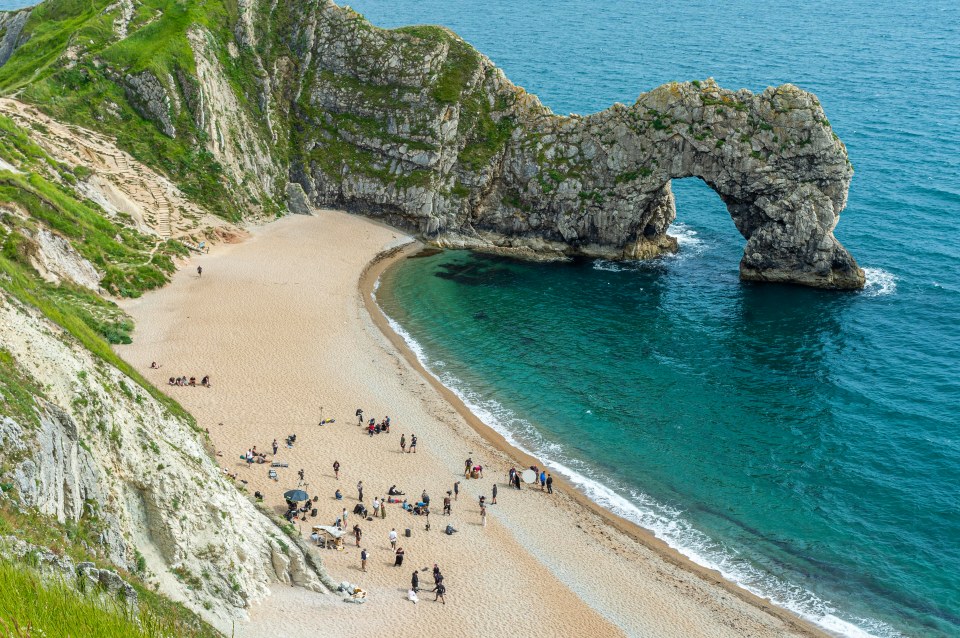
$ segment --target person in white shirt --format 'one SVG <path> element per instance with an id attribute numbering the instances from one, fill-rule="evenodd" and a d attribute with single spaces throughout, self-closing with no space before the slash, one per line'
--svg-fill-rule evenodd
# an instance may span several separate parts
<path id="1" fill-rule="evenodd" d="M 395 529 L 391 529 L 388 536 L 390 541 L 391 549 L 396 549 L 398 539 L 398 535 Z"/>

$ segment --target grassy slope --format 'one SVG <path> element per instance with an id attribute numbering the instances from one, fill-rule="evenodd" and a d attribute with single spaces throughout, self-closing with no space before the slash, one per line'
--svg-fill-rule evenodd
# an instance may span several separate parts
<path id="1" fill-rule="evenodd" d="M 234 2 L 191 0 L 146 0 L 138 5 L 126 38 L 117 42 L 112 25 L 120 9 L 104 12 L 111 4 L 111 0 L 46 0 L 33 11 L 24 30 L 31 36 L 0 70 L 0 92 L 36 104 L 55 119 L 85 126 L 116 137 L 118 145 L 143 162 L 166 173 L 194 202 L 228 219 L 237 221 L 252 203 L 239 196 L 212 155 L 205 149 L 206 133 L 195 125 L 189 95 L 196 84 L 194 57 L 186 36 L 189 26 L 200 25 L 215 35 L 218 57 L 230 76 L 241 103 L 251 109 L 258 110 L 257 102 L 245 96 L 254 85 L 244 70 L 249 52 L 242 52 L 239 63 L 230 59 L 225 50 L 237 16 Z M 178 135 L 172 140 L 132 107 L 122 87 L 123 77 L 149 71 L 169 89 L 178 93 L 182 109 L 171 115 Z M 262 115 L 254 112 L 251 121 L 262 122 Z M 256 201 L 260 205 L 275 208 L 271 201 Z M 76 62 L 63 55 L 69 48 Z"/>
<path id="2" fill-rule="evenodd" d="M 0 635 L 18 638 L 51 637 L 100 638 L 212 638 L 220 635 L 196 619 L 185 616 L 161 604 L 155 604 L 153 595 L 145 591 L 141 593 L 138 613 L 134 613 L 122 602 L 91 593 L 82 593 L 67 583 L 43 579 L 32 568 L 0 560 Z"/>

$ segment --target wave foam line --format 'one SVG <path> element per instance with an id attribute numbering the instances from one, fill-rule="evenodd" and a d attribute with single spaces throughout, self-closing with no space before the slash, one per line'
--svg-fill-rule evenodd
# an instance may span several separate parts
<path id="1" fill-rule="evenodd" d="M 865 296 L 880 296 L 894 294 L 897 288 L 898 277 L 891 273 L 880 268 L 865 268 L 863 270 L 866 278 L 866 282 L 862 292 Z"/>
<path id="2" fill-rule="evenodd" d="M 832 606 L 812 592 L 758 569 L 684 520 L 680 511 L 661 504 L 645 494 L 622 485 L 622 490 L 631 494 L 629 500 L 607 485 L 617 483 L 606 477 L 593 478 L 589 475 L 594 473 L 586 464 L 576 459 L 567 459 L 562 446 L 548 441 L 527 421 L 519 418 L 495 400 L 483 398 L 450 373 L 436 374 L 431 367 L 431 362 L 420 344 L 405 329 L 378 306 L 393 331 L 401 337 L 427 372 L 457 396 L 472 413 L 486 425 L 503 436 L 508 443 L 525 453 L 541 459 L 551 471 L 558 473 L 594 502 L 617 515 L 650 531 L 669 546 L 700 566 L 717 571 L 728 581 L 835 634 L 851 638 L 903 638 L 902 634 L 883 622 L 865 618 L 853 622 L 840 618 Z M 517 439 L 518 430 L 536 444 L 531 448 Z"/>

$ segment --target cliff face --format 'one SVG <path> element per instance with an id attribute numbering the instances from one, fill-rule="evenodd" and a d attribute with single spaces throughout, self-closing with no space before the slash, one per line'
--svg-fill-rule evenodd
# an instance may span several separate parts
<path id="1" fill-rule="evenodd" d="M 267 212 L 293 192 L 298 211 L 304 207 L 296 182 L 315 205 L 336 206 L 388 219 L 439 245 L 495 249 L 523 256 L 585 255 L 617 259 L 649 258 L 677 248 L 667 231 L 675 215 L 670 180 L 699 176 L 718 193 L 747 242 L 740 268 L 743 279 L 790 282 L 828 288 L 859 288 L 864 274 L 831 233 L 845 204 L 852 168 L 816 97 L 788 84 L 756 95 L 719 89 L 712 81 L 668 84 L 640 96 L 636 103 L 584 117 L 559 117 L 511 82 L 491 62 L 449 31 L 431 26 L 378 30 L 356 13 L 325 0 L 238 3 L 235 7 L 212 2 L 171 2 L 151 16 L 102 0 L 80 45 L 65 35 L 61 59 L 40 69 L 29 61 L 38 55 L 29 34 L 42 21 L 76 24 L 65 0 L 49 0 L 34 11 L 17 39 L 21 46 L 0 73 L 0 90 L 17 90 L 56 116 L 116 134 L 138 157 L 163 169 L 194 199 L 225 215 Z M 91 29 L 102 20 L 112 28 Z"/>
<path id="2" fill-rule="evenodd" d="M 853 167 L 814 96 L 788 84 L 759 94 L 723 90 L 711 81 L 665 85 L 640 96 L 633 106 L 619 105 L 587 117 L 558 117 L 509 81 L 490 62 L 452 34 L 438 28 L 418 27 L 388 31 L 375 29 L 358 16 L 327 3 L 300 29 L 298 53 L 303 61 L 295 106 L 292 175 L 317 204 L 344 206 L 372 214 L 383 214 L 440 244 L 498 248 L 514 252 L 598 256 L 615 259 L 648 258 L 677 247 L 666 231 L 676 215 L 669 180 L 699 176 L 720 195 L 747 244 L 740 269 L 743 279 L 786 281 L 830 288 L 859 288 L 863 283 L 862 270 L 831 234 L 845 203 Z"/>

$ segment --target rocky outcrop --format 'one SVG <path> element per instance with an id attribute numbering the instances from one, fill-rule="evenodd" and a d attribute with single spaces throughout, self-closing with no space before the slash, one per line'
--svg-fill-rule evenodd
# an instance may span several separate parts
<path id="1" fill-rule="evenodd" d="M 723 90 L 712 81 L 668 84 L 641 95 L 633 106 L 616 105 L 596 115 L 560 117 L 508 81 L 499 69 L 450 32 L 438 28 L 376 29 L 352 11 L 321 2 L 316 15 L 301 22 L 299 54 L 303 57 L 294 117 L 292 180 L 300 183 L 316 205 L 338 206 L 382 217 L 414 230 L 436 244 L 496 249 L 517 254 L 577 255 L 615 259 L 647 258 L 677 249 L 667 231 L 676 214 L 669 182 L 677 178 L 700 177 L 718 193 L 747 242 L 740 268 L 743 279 L 791 282 L 826 288 L 860 288 L 864 273 L 831 233 L 845 204 L 852 168 L 816 97 L 789 84 L 759 93 Z"/>
<path id="2" fill-rule="evenodd" d="M 287 207 L 290 212 L 294 214 L 305 215 L 311 215 L 313 214 L 307 197 L 300 184 L 296 183 L 287 183 L 285 190 L 287 201 Z"/>
<path id="3" fill-rule="evenodd" d="M 16 49 L 22 42 L 23 29 L 31 13 L 31 8 L 14 12 L 0 12 L 0 66 L 6 63 Z"/>
<path id="4" fill-rule="evenodd" d="M 37 249 L 31 256 L 31 262 L 34 267 L 43 278 L 52 283 L 58 283 L 65 281 L 96 291 L 102 277 L 90 261 L 82 257 L 65 238 L 45 228 L 39 228 L 33 238 Z"/>
<path id="5" fill-rule="evenodd" d="M 157 77 L 149 71 L 144 71 L 138 74 L 127 74 L 123 81 L 127 98 L 131 105 L 145 118 L 154 122 L 165 135 L 172 138 L 176 136 L 176 129 L 171 118 L 171 97 L 167 90 Z"/>
<path id="6" fill-rule="evenodd" d="M 19 505 L 71 523 L 83 522 L 98 530 L 97 552 L 126 571 L 140 571 L 166 595 L 183 602 L 218 627 L 229 629 L 232 619 L 245 616 L 247 606 L 267 594 L 269 583 L 284 582 L 322 591 L 320 567 L 230 483 L 204 449 L 197 433 L 123 373 L 103 363 L 77 344 L 63 330 L 17 302 L 0 296 L 0 349 L 28 379 L 42 380 L 45 398 L 35 397 L 37 419 L 6 417 L 0 420 L 0 481 L 8 487 L 5 498 L 14 498 Z"/>

